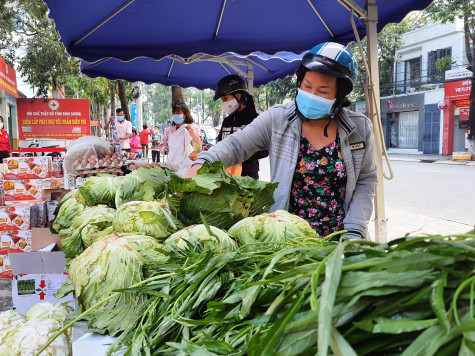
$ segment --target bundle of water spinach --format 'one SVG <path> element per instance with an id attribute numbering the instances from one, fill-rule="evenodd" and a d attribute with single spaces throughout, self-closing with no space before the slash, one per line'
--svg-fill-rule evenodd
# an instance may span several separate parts
<path id="1" fill-rule="evenodd" d="M 175 255 L 168 264 L 149 270 L 149 278 L 138 285 L 118 293 L 139 293 L 150 298 L 140 317 L 124 331 L 109 351 L 110 355 L 125 348 L 128 355 L 328 355 L 471 355 L 475 354 L 475 232 L 449 237 L 437 236 L 398 239 L 383 245 L 363 240 L 305 244 L 288 242 L 279 250 L 242 247 L 234 252 L 218 253 L 195 250 Z"/>

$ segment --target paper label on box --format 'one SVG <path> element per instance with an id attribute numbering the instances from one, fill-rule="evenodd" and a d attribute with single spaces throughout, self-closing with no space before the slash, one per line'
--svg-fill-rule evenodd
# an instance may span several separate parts
<path id="1" fill-rule="evenodd" d="M 0 232 L 0 254 L 4 254 L 9 252 L 11 250 L 19 250 L 23 252 L 30 252 L 32 249 L 32 234 L 31 230 L 19 230 L 17 231 L 6 231 Z"/>
<path id="2" fill-rule="evenodd" d="M 58 189 L 64 189 L 65 185 L 64 182 L 64 178 L 48 178 L 43 180 L 42 181 L 42 188 L 45 189 L 53 189 L 51 190 Z"/>
<path id="3" fill-rule="evenodd" d="M 13 309 L 21 313 L 26 314 L 31 307 L 38 303 L 45 302 L 59 303 L 67 301 L 71 301 L 71 306 L 73 306 L 74 297 L 72 293 L 65 297 L 60 299 L 53 296 L 68 278 L 68 274 L 65 272 L 63 273 L 32 274 L 14 275 L 12 281 L 12 289 Z"/>
<path id="4" fill-rule="evenodd" d="M 6 180 L 0 181 L 0 186 L 3 186 L 4 198 L 5 201 L 25 201 L 36 200 L 40 201 L 43 200 L 42 180 L 38 179 L 25 179 L 23 180 Z"/>
<path id="5" fill-rule="evenodd" d="M 38 220 L 38 208 L 37 204 L 32 204 L 29 206 L 25 206 L 25 204 L 21 204 L 17 205 L 1 206 L 0 209 L 0 231 L 11 230 L 29 230 L 32 228 L 37 226 Z"/>
<path id="6" fill-rule="evenodd" d="M 42 179 L 51 177 L 52 166 L 52 162 L 51 157 L 43 156 L 45 157 L 12 157 L 3 159 L 4 173 L 4 178 L 16 180 L 21 179 Z"/>
<path id="7" fill-rule="evenodd" d="M 10 260 L 7 253 L 3 254 L 0 254 L 0 278 L 11 278 L 12 275 L 11 270 L 11 265 Z"/>

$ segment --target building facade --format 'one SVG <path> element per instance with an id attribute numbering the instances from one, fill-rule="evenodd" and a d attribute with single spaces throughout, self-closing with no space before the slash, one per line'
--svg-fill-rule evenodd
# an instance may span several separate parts
<path id="1" fill-rule="evenodd" d="M 469 115 L 466 103 L 457 101 L 469 95 L 466 79 L 464 88 L 459 87 L 464 83 L 452 84 L 452 80 L 446 81 L 444 73 L 464 69 L 468 65 L 465 55 L 463 24 L 463 20 L 457 20 L 453 23 L 444 24 L 438 23 L 430 23 L 424 27 L 404 34 L 404 45 L 395 53 L 398 60 L 394 67 L 394 84 L 389 95 L 381 97 L 381 116 L 387 149 L 391 152 L 437 154 L 450 154 L 454 151 L 459 151 L 465 147 L 465 123 L 459 124 Z"/>

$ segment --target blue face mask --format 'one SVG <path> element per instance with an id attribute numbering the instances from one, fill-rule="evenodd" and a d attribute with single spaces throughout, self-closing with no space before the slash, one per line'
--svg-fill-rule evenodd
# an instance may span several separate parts
<path id="1" fill-rule="evenodd" d="M 174 123 L 179 124 L 177 125 L 183 124 L 184 120 L 184 119 L 183 115 L 179 114 L 181 115 L 173 115 L 173 117 L 172 118 Z"/>
<path id="2" fill-rule="evenodd" d="M 116 119 L 120 122 L 122 122 L 124 120 L 124 116 L 116 116 Z"/>
<path id="3" fill-rule="evenodd" d="M 297 105 L 298 109 L 303 116 L 308 119 L 319 119 L 329 115 L 334 104 L 336 100 L 330 100 L 307 92 L 300 89 L 298 89 L 298 94 L 296 100 Z"/>

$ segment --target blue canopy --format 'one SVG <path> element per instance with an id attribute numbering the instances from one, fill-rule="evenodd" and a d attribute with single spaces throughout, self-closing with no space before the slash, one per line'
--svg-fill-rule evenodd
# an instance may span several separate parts
<path id="1" fill-rule="evenodd" d="M 303 55 L 285 52 L 280 52 L 273 56 L 256 52 L 249 56 L 242 56 L 230 53 L 219 56 L 212 56 L 204 54 L 198 54 L 186 59 L 176 56 L 168 56 L 160 60 L 156 60 L 149 58 L 137 58 L 128 62 L 124 62 L 113 58 L 104 59 L 92 64 L 81 62 L 81 71 L 89 77 L 105 77 L 112 80 L 123 79 L 130 81 L 141 81 L 148 84 L 159 83 L 166 85 L 179 85 L 183 87 L 193 86 L 199 89 L 209 88 L 214 89 L 218 81 L 223 77 L 229 74 L 236 74 L 248 78 L 249 83 L 257 87 L 277 79 L 293 75 L 298 66 Z"/>
<path id="2" fill-rule="evenodd" d="M 362 17 L 366 0 L 171 0 L 44 0 L 68 53 L 88 62 L 94 62 L 100 59 L 111 57 L 126 61 L 139 57 L 147 57 L 159 59 L 172 54 L 187 58 L 197 53 L 216 55 L 231 52 L 246 55 L 256 51 L 272 54 L 282 51 L 301 53 L 324 41 L 332 41 L 345 44 L 355 39 L 351 25 L 349 8 L 354 8 L 357 30 L 362 38 L 367 33 Z M 378 12 L 378 32 L 389 22 L 399 22 L 409 11 L 422 9 L 430 4 L 432 0 L 377 0 Z"/>

